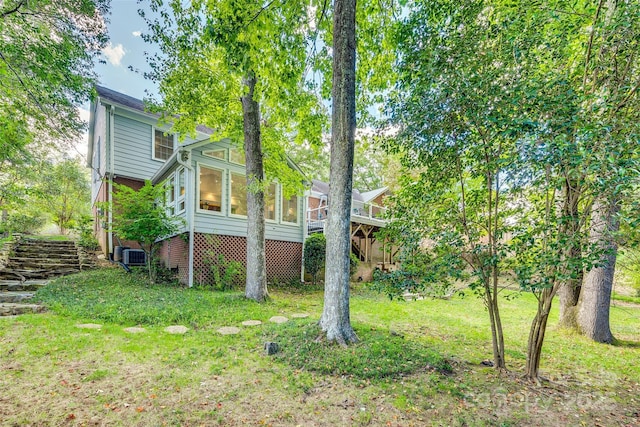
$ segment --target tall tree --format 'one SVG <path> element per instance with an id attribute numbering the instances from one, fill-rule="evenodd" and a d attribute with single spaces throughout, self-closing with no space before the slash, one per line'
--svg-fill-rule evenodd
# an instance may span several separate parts
<path id="1" fill-rule="evenodd" d="M 89 214 L 90 206 L 90 181 L 86 170 L 82 165 L 79 158 L 75 159 L 66 159 L 54 163 L 50 162 L 43 168 L 43 172 L 39 180 L 39 205 L 42 211 L 50 215 L 62 234 L 66 234 L 68 230 L 74 227 L 81 216 Z"/>
<path id="2" fill-rule="evenodd" d="M 333 66 L 332 89 L 332 123 L 329 206 L 326 230 L 327 240 L 327 252 L 325 274 L 325 287 L 323 311 L 319 324 L 328 341 L 335 341 L 344 346 L 357 341 L 357 337 L 351 325 L 349 305 L 351 236 L 350 226 L 353 165 L 356 121 L 356 96 L 355 92 L 356 72 L 356 0 L 336 0 L 334 4 L 333 19 Z"/>
<path id="3" fill-rule="evenodd" d="M 307 2 L 301 1 L 286 4 L 264 3 L 252 0 L 201 1 L 185 6 L 178 0 L 164 1 L 154 0 L 151 7 L 159 17 L 146 17 L 151 32 L 143 37 L 149 42 L 159 44 L 162 53 L 148 59 L 153 71 L 147 76 L 159 82 L 162 101 L 160 108 L 167 116 L 178 115 L 173 128 L 182 134 L 193 134 L 198 124 L 204 124 L 216 130 L 214 137 L 244 141 L 247 184 L 247 269 L 245 293 L 248 298 L 263 302 L 268 296 L 265 261 L 264 212 L 264 188 L 276 177 L 288 188 L 286 194 L 301 188 L 301 177 L 287 167 L 282 141 L 294 133 L 296 140 L 316 142 L 320 136 L 323 114 L 317 99 L 308 89 L 308 83 L 305 79 L 307 49 L 312 37 L 316 18 Z"/>
<path id="4" fill-rule="evenodd" d="M 594 135 L 594 144 L 590 147 L 598 166 L 593 172 L 596 195 L 590 225 L 590 237 L 597 242 L 604 253 L 601 263 L 586 274 L 578 306 L 577 322 L 579 330 L 588 337 L 598 342 L 611 343 L 613 339 L 609 323 L 609 310 L 617 253 L 617 235 L 620 225 L 620 205 L 630 198 L 629 191 L 638 180 L 638 136 L 640 132 L 640 60 L 640 4 L 636 1 L 614 1 L 601 1 L 593 12 L 588 42 L 585 51 L 583 86 L 588 97 L 587 110 L 590 120 L 590 130 Z"/>
<path id="5" fill-rule="evenodd" d="M 89 97 L 96 77 L 93 71 L 93 61 L 107 42 L 107 30 L 104 17 L 108 10 L 109 0 L 10 0 L 0 3 L 0 79 L 0 114 L 28 123 L 31 130 L 40 136 L 60 141 L 76 135 L 85 126 L 78 116 L 76 106 L 83 102 Z"/>

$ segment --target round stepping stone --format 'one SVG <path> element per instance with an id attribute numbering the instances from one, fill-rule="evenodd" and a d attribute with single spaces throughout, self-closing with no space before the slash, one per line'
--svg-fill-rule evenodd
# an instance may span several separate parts
<path id="1" fill-rule="evenodd" d="M 222 327 L 218 329 L 217 332 L 223 335 L 229 335 L 238 334 L 240 331 L 240 329 L 236 327 Z"/>
<path id="2" fill-rule="evenodd" d="M 126 332 L 134 334 L 147 332 L 146 331 L 146 329 L 141 327 L 129 327 L 124 329 L 125 333 Z"/>
<path id="3" fill-rule="evenodd" d="M 243 321 L 242 324 L 244 326 L 257 326 L 262 324 L 262 322 L 258 320 L 245 320 L 247 321 Z"/>
<path id="4" fill-rule="evenodd" d="M 295 313 L 290 315 L 292 316 L 290 317 L 295 318 L 305 318 L 309 317 L 309 314 L 307 313 Z"/>
<path id="5" fill-rule="evenodd" d="M 274 316 L 269 319 L 270 323 L 271 322 L 279 324 L 284 323 L 288 321 L 288 318 L 283 316 Z"/>
<path id="6" fill-rule="evenodd" d="M 174 326 L 169 326 L 165 328 L 165 332 L 169 333 L 170 334 L 185 334 L 188 330 L 188 328 L 184 326 L 180 325 L 172 325 Z"/>
<path id="7" fill-rule="evenodd" d="M 77 324 L 76 327 L 84 329 L 101 329 L 102 325 L 98 324 L 90 323 L 86 323 L 88 324 Z"/>

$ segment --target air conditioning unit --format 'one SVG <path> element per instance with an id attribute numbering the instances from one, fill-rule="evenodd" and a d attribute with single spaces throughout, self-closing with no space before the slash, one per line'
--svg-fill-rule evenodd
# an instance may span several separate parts
<path id="1" fill-rule="evenodd" d="M 146 255 L 144 251 L 139 249 L 124 249 L 122 253 L 122 260 L 123 264 L 131 266 L 142 266 L 146 265 Z"/>

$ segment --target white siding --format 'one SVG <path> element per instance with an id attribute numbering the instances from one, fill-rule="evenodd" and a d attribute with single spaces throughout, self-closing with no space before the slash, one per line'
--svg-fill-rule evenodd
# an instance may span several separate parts
<path id="1" fill-rule="evenodd" d="M 95 121 L 93 137 L 93 141 L 88 142 L 92 144 L 93 154 L 91 161 L 91 165 L 92 169 L 91 174 L 92 204 L 95 201 L 102 183 L 102 177 L 104 177 L 106 172 L 106 149 L 108 141 L 107 138 L 107 130 L 106 109 L 103 105 L 92 103 L 90 108 L 95 108 L 94 113 L 94 121 Z"/>
<path id="2" fill-rule="evenodd" d="M 118 176 L 124 176 L 143 180 L 150 179 L 153 175 L 162 165 L 162 161 L 153 160 L 151 155 L 152 141 L 152 131 L 153 127 L 149 124 L 143 123 L 121 115 L 114 115 L 114 173 Z"/>

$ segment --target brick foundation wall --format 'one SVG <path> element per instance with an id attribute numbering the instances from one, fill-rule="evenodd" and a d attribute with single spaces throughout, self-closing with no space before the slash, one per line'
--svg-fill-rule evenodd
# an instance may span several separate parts
<path id="1" fill-rule="evenodd" d="M 167 240 L 163 241 L 162 245 L 158 251 L 158 256 L 166 268 L 177 270 L 178 277 L 181 283 L 188 283 L 188 251 L 187 234 L 185 234 L 173 237 Z"/>

